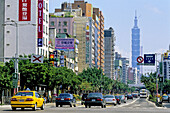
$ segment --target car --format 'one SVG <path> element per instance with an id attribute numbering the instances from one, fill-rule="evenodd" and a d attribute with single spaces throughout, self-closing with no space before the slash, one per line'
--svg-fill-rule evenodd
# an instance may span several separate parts
<path id="1" fill-rule="evenodd" d="M 121 101 L 120 96 L 115 96 L 116 100 L 118 104 L 121 104 Z"/>
<path id="2" fill-rule="evenodd" d="M 58 107 L 60 105 L 61 108 L 63 105 L 70 105 L 71 108 L 72 106 L 76 107 L 76 100 L 74 96 L 73 98 L 73 95 L 69 93 L 62 93 L 57 97 L 56 98 L 56 107 Z"/>
<path id="3" fill-rule="evenodd" d="M 169 103 L 169 97 L 167 95 L 163 95 L 162 98 L 162 103 L 164 101 L 168 101 Z"/>
<path id="4" fill-rule="evenodd" d="M 84 105 L 85 103 L 85 107 L 86 109 L 88 105 L 90 109 L 91 106 L 101 106 L 102 108 L 106 108 L 106 102 L 104 98 L 103 97 L 102 93 L 89 93 L 86 99 Z"/>
<path id="5" fill-rule="evenodd" d="M 120 95 L 119 97 L 120 97 L 121 102 L 126 103 L 126 99 L 124 95 Z"/>
<path id="6" fill-rule="evenodd" d="M 130 99 L 134 100 L 133 99 L 133 98 L 132 94 L 128 94 L 127 96 L 127 100 Z"/>
<path id="7" fill-rule="evenodd" d="M 40 94 L 35 91 L 20 91 L 16 93 L 11 99 L 11 106 L 13 111 L 17 110 L 15 109 L 17 108 L 21 108 L 21 110 L 24 110 L 24 108 L 32 108 L 33 111 L 36 111 L 37 108 L 41 108 L 41 110 L 44 110 L 45 103 L 43 98 L 41 98 Z"/>
<path id="8" fill-rule="evenodd" d="M 86 99 L 88 95 L 89 94 L 83 94 L 81 100 L 81 105 L 83 105 L 84 104 Z"/>
<path id="9" fill-rule="evenodd" d="M 107 105 L 108 104 L 114 104 L 115 107 L 117 105 L 117 103 L 116 99 L 114 95 L 105 95 L 104 97 Z"/>
<path id="10" fill-rule="evenodd" d="M 138 98 L 138 94 L 133 94 L 131 95 L 135 98 Z"/>

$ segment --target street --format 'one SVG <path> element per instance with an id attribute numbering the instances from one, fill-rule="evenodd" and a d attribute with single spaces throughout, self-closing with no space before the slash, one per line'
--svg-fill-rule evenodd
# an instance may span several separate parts
<path id="1" fill-rule="evenodd" d="M 11 106 L 8 106 L 0 107 L 0 113 L 11 113 L 9 112 L 18 113 L 18 112 L 25 113 L 35 112 L 38 113 L 42 112 L 45 113 L 78 113 L 104 113 L 102 112 L 109 113 L 169 113 L 170 111 L 170 109 L 165 107 L 161 108 L 156 107 L 153 103 L 149 102 L 144 98 L 136 98 L 138 99 L 131 100 L 127 100 L 127 102 L 120 105 L 115 106 L 111 105 L 107 105 L 107 108 L 95 107 L 92 106 L 91 108 L 85 108 L 84 105 L 80 105 L 80 103 L 77 103 L 77 107 L 74 107 L 70 108 L 70 107 L 66 105 L 66 106 L 56 108 L 55 105 L 55 103 L 50 103 L 46 104 L 45 109 L 43 111 L 39 109 L 36 110 L 38 111 L 32 111 L 32 109 L 26 109 L 23 111 L 22 111 L 19 109 L 16 110 L 18 111 L 12 111 L 10 107 Z M 170 105 L 169 103 L 163 103 L 167 105 L 166 106 Z"/>

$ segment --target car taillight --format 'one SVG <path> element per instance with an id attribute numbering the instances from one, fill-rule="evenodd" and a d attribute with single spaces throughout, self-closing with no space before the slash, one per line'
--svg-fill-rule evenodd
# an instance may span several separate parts
<path id="1" fill-rule="evenodd" d="M 31 98 L 27 98 L 26 101 L 33 101 L 33 99 Z"/>
<path id="2" fill-rule="evenodd" d="M 16 98 L 12 98 L 11 101 L 17 101 L 17 99 Z"/>
<path id="3" fill-rule="evenodd" d="M 61 98 L 56 98 L 56 100 L 61 100 Z"/>
<path id="4" fill-rule="evenodd" d="M 70 98 L 66 98 L 63 100 L 70 100 Z"/>
<path id="5" fill-rule="evenodd" d="M 112 100 L 115 101 L 115 99 Z"/>
<path id="6" fill-rule="evenodd" d="M 98 101 L 104 101 L 101 99 L 95 99 Z"/>
<path id="7" fill-rule="evenodd" d="M 90 101 L 90 99 L 86 99 L 86 101 Z"/>
<path id="8" fill-rule="evenodd" d="M 124 99 L 125 101 L 125 96 Z"/>
<path id="9" fill-rule="evenodd" d="M 120 100 L 118 99 L 117 99 L 118 101 Z"/>

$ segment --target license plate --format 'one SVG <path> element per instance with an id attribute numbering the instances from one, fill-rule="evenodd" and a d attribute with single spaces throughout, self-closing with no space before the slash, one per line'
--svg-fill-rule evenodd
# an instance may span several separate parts
<path id="1" fill-rule="evenodd" d="M 63 100 L 65 99 L 60 99 Z"/>
<path id="2" fill-rule="evenodd" d="M 95 99 L 92 99 L 92 101 L 95 101 Z"/>
<path id="3" fill-rule="evenodd" d="M 19 100 L 19 102 L 24 102 L 24 100 Z"/>

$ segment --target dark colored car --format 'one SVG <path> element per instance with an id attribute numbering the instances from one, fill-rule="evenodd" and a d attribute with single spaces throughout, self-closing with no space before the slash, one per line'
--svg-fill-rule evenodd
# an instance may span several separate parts
<path id="1" fill-rule="evenodd" d="M 72 106 L 76 107 L 76 100 L 73 96 L 72 94 L 66 93 L 62 93 L 57 97 L 56 98 L 56 106 L 57 108 L 59 104 L 61 108 L 63 105 L 70 105 L 71 108 Z"/>
<path id="2" fill-rule="evenodd" d="M 135 98 L 138 98 L 138 94 L 133 94 L 131 95 Z"/>
<path id="3" fill-rule="evenodd" d="M 130 99 L 134 100 L 133 99 L 133 97 L 130 93 L 128 96 L 127 94 L 127 100 Z"/>
<path id="4" fill-rule="evenodd" d="M 116 99 L 118 104 L 121 104 L 121 101 L 120 96 L 115 96 Z"/>
<path id="5" fill-rule="evenodd" d="M 83 105 L 84 104 L 86 99 L 88 95 L 89 94 L 83 94 L 81 100 L 81 105 Z"/>
<path id="6" fill-rule="evenodd" d="M 101 106 L 102 108 L 106 108 L 106 102 L 104 98 L 103 97 L 102 93 L 89 93 L 85 101 L 85 104 L 84 102 L 86 109 L 88 105 L 90 109 L 91 106 Z"/>
<path id="7" fill-rule="evenodd" d="M 120 95 L 119 97 L 120 97 L 121 102 L 126 103 L 126 99 L 124 95 Z"/>

